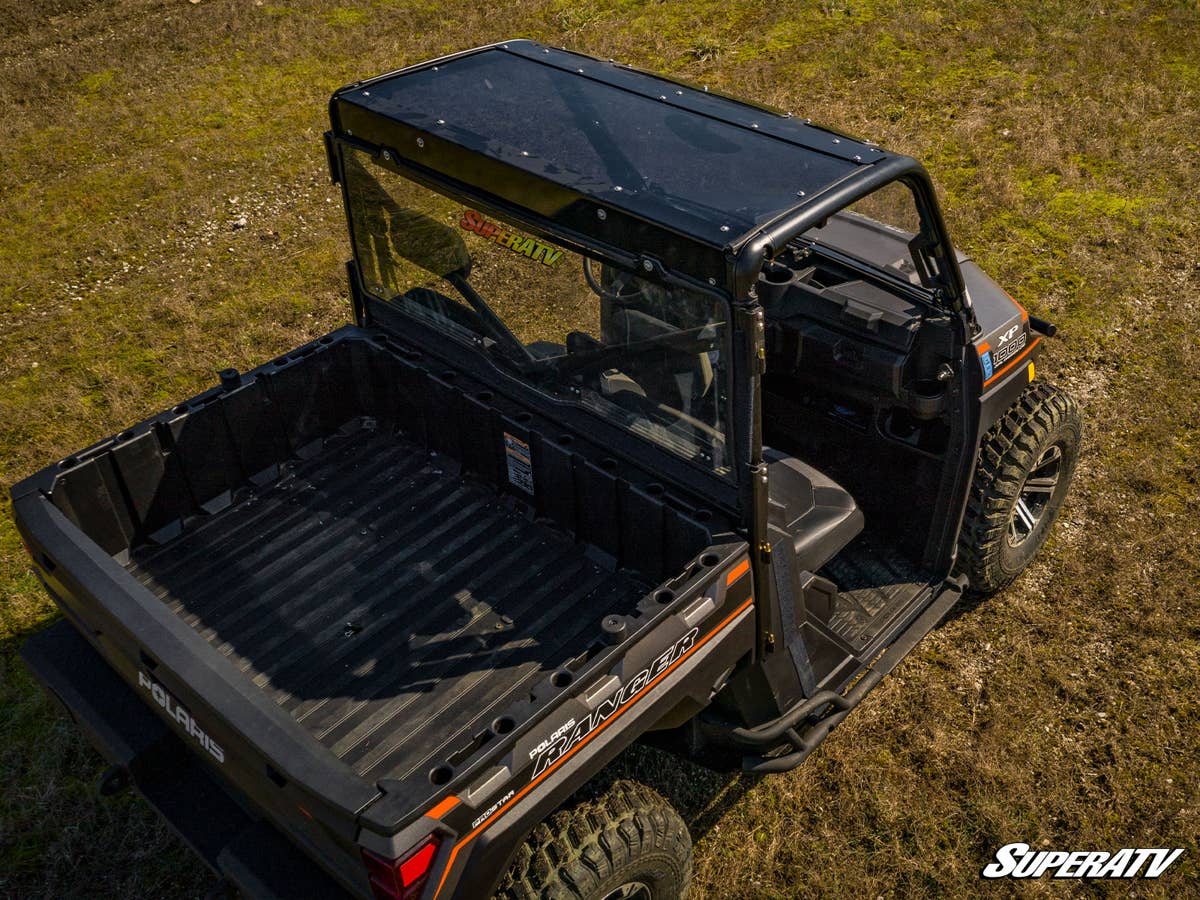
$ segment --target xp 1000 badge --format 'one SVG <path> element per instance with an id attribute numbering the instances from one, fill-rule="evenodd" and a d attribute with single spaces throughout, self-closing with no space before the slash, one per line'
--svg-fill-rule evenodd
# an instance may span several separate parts
<path id="1" fill-rule="evenodd" d="M 1028 333 L 1018 323 L 999 336 L 996 348 L 983 349 L 980 355 L 980 359 L 985 380 L 990 379 L 994 373 L 1015 357 L 1026 346 L 1028 339 Z"/>

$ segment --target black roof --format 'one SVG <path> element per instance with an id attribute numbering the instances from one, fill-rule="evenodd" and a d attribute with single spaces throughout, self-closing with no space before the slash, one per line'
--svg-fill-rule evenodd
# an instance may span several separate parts
<path id="1" fill-rule="evenodd" d="M 873 145 L 813 125 L 807 121 L 620 65 L 522 40 L 485 47 L 426 63 L 343 88 L 333 97 L 332 118 L 340 134 L 391 150 L 399 159 L 554 219 L 558 224 L 596 235 L 596 207 L 627 214 L 644 246 L 648 232 L 657 229 L 724 251 L 734 249 L 774 221 L 791 214 L 833 187 L 886 162 L 904 160 Z M 702 274 L 719 264 L 717 258 L 698 260 L 695 251 L 656 247 L 683 269 Z"/>

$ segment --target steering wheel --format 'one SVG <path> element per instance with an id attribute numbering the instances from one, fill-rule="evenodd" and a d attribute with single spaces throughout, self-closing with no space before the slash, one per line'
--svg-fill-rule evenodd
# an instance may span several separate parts
<path id="1" fill-rule="evenodd" d="M 618 269 L 613 282 L 616 288 L 615 292 L 607 291 L 598 281 L 592 269 L 592 260 L 585 256 L 582 261 L 584 276 L 589 288 L 602 299 L 612 302 L 622 302 L 639 298 L 645 294 L 645 289 L 640 289 L 631 293 L 623 293 L 626 284 L 633 276 Z"/>

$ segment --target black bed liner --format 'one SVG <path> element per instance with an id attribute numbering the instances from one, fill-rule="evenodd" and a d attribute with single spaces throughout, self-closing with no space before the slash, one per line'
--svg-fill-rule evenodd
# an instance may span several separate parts
<path id="1" fill-rule="evenodd" d="M 604 614 L 631 611 L 649 586 L 607 564 L 561 532 L 529 518 L 521 509 L 489 488 L 463 479 L 452 461 L 361 418 L 345 428 L 310 459 L 289 463 L 282 478 L 262 489 L 244 492 L 234 505 L 166 545 L 135 548 L 128 569 L 355 772 L 372 779 L 403 778 L 488 725 L 528 683 L 586 651 Z"/>

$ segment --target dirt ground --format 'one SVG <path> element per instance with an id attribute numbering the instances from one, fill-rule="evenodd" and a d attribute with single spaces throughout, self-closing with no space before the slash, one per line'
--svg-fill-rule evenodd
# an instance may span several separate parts
<path id="1" fill-rule="evenodd" d="M 249 368 L 347 321 L 345 223 L 325 173 L 321 137 L 328 94 L 342 83 L 445 52 L 519 35 L 615 58 L 780 107 L 923 159 L 937 182 L 955 240 L 1033 313 L 1060 326 L 1038 371 L 1075 393 L 1089 425 L 1076 485 L 1049 546 L 1019 582 L 987 603 L 960 609 L 795 773 L 762 779 L 715 775 L 648 750 L 631 751 L 616 767 L 658 787 L 680 807 L 696 835 L 696 897 L 921 896 L 978 894 L 1200 896 L 1200 567 L 1198 332 L 1200 322 L 1200 8 L 1194 0 L 1164 3 L 825 0 L 771 3 L 514 0 L 501 6 L 448 0 L 377 0 L 336 5 L 315 0 L 0 0 L 0 481 L 6 484 L 209 385 L 220 367 Z M 142 803 L 98 800 L 94 783 L 103 763 L 40 695 L 15 655 L 22 640 L 56 616 L 28 569 L 4 498 L 0 537 L 0 895 L 18 897 L 189 897 L 204 894 L 210 876 Z M 1159 882 L 986 884 L 977 876 L 998 846 L 1015 840 L 1046 848 L 1186 847 L 1185 855 Z"/>

